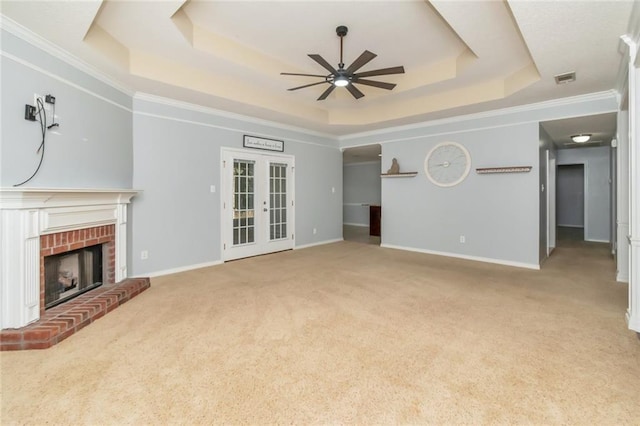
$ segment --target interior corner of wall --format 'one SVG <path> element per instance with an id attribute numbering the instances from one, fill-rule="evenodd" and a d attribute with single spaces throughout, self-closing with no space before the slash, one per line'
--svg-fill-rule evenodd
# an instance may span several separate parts
<path id="1" fill-rule="evenodd" d="M 129 49 L 118 41 L 99 25 L 95 22 L 87 32 L 83 41 L 100 53 L 108 58 L 119 66 L 124 69 L 129 69 L 130 65 L 130 54 Z"/>
<path id="2" fill-rule="evenodd" d="M 193 46 L 194 42 L 194 26 L 191 20 L 181 7 L 172 15 L 171 19 L 176 27 L 189 43 Z"/>
<path id="3" fill-rule="evenodd" d="M 467 47 L 456 59 L 456 67 L 458 75 L 472 64 L 478 59 L 477 55 L 469 49 Z"/>
<path id="4" fill-rule="evenodd" d="M 533 62 L 505 78 L 505 97 L 525 88 L 534 83 L 540 80 L 541 77 L 537 68 Z"/>

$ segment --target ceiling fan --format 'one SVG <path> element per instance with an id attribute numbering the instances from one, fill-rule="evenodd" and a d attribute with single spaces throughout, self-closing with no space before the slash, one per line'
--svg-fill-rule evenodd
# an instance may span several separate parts
<path id="1" fill-rule="evenodd" d="M 338 26 L 335 31 L 340 38 L 340 62 L 337 70 L 333 67 L 323 58 L 317 54 L 307 55 L 331 73 L 327 75 L 313 74 L 285 73 L 280 73 L 283 75 L 319 77 L 325 80 L 318 82 L 287 89 L 291 91 L 322 84 L 327 84 L 331 85 L 319 96 L 318 101 L 326 99 L 333 90 L 337 87 L 345 87 L 357 100 L 365 95 L 353 85 L 360 84 L 391 90 L 397 85 L 394 84 L 365 79 L 367 77 L 396 74 L 401 74 L 405 72 L 403 66 L 399 66 L 356 73 L 356 71 L 365 65 L 378 55 L 366 50 L 349 66 L 345 70 L 343 60 L 343 37 L 347 35 L 348 29 L 346 26 Z"/>

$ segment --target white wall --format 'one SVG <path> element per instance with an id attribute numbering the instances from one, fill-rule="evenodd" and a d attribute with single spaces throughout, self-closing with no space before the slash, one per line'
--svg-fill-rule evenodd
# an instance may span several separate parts
<path id="1" fill-rule="evenodd" d="M 26 180 L 35 170 L 40 159 L 37 150 L 41 142 L 40 123 L 24 120 L 25 104 L 34 105 L 34 94 L 42 95 L 51 94 L 56 97 L 55 113 L 60 126 L 47 132 L 44 158 L 40 171 L 24 187 L 131 188 L 132 180 L 132 122 L 131 111 L 132 97 L 52 56 L 41 49 L 11 34 L 3 29 L 0 34 L 2 40 L 0 66 L 2 70 L 0 83 L 2 90 L 0 114 L 1 124 L 0 137 L 0 186 L 9 187 Z"/>
<path id="2" fill-rule="evenodd" d="M 221 258 L 220 189 L 221 147 L 242 148 L 243 135 L 247 134 L 283 140 L 286 154 L 295 156 L 295 204 L 296 214 L 295 245 L 300 246 L 342 239 L 342 154 L 336 142 L 324 137 L 267 125 L 236 117 L 224 116 L 213 111 L 148 96 L 134 98 L 134 187 L 144 190 L 135 200 L 130 210 L 132 262 L 130 268 L 135 276 L 187 268 L 219 262 Z M 148 250 L 148 259 L 140 260 L 141 250 Z M 217 188 L 216 193 L 209 192 L 211 184 Z M 318 231 L 314 236 L 313 227 Z"/>
<path id="3" fill-rule="evenodd" d="M 611 201 L 610 194 L 610 147 L 590 147 L 561 150 L 557 152 L 558 165 L 569 164 L 583 164 L 585 169 L 585 240 L 599 242 L 610 242 L 610 205 Z"/>
<path id="4" fill-rule="evenodd" d="M 372 161 L 374 162 L 352 163 L 343 165 L 343 181 L 344 189 L 343 212 L 343 218 L 344 224 L 352 225 L 365 226 L 369 226 L 369 205 L 380 205 L 381 201 L 381 161 Z"/>

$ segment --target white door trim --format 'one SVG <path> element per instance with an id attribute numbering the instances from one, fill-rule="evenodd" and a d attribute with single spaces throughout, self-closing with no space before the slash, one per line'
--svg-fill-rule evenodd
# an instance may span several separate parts
<path id="1" fill-rule="evenodd" d="M 287 194 L 291 194 L 288 198 L 287 202 L 291 203 L 287 219 L 288 230 L 287 234 L 291 234 L 291 242 L 290 246 L 283 249 L 293 249 L 295 246 L 295 156 L 281 153 L 263 152 L 258 152 L 254 150 L 221 147 L 220 156 L 220 224 L 220 247 L 221 259 L 223 262 L 230 260 L 227 255 L 227 246 L 229 243 L 229 233 L 227 229 L 225 211 L 229 208 L 226 204 L 230 198 L 230 184 L 227 177 L 226 170 L 224 162 L 228 156 L 245 156 L 251 158 L 255 158 L 262 159 L 266 161 L 270 159 L 282 159 L 283 162 L 287 162 L 291 167 L 291 174 L 287 181 Z M 278 249 L 259 254 L 281 251 L 282 247 Z M 268 225 L 262 231 L 268 232 Z M 267 238 L 267 243 L 271 242 Z M 254 207 L 258 207 L 257 203 Z M 262 205 L 258 206 L 262 209 Z"/>

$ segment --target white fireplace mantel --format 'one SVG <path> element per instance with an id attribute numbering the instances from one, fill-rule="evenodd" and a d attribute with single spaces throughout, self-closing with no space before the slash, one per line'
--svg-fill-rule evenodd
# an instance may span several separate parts
<path id="1" fill-rule="evenodd" d="M 55 233 L 111 224 L 115 224 L 115 278 L 117 283 L 127 277 L 127 210 L 127 205 L 139 191 L 126 189 L 0 188 L 0 328 L 19 328 L 39 319 L 40 313 L 40 236 Z"/>

